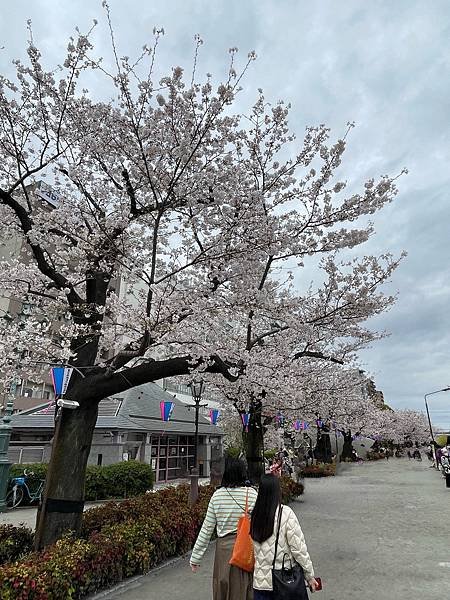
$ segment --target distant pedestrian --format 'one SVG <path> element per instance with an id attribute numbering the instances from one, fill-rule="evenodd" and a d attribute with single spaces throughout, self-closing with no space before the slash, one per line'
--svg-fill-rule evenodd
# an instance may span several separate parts
<path id="1" fill-rule="evenodd" d="M 411 460 L 412 458 L 411 452 L 409 449 L 407 452 L 408 459 Z"/>
<path id="2" fill-rule="evenodd" d="M 270 468 L 270 473 L 271 473 L 278 477 L 281 477 L 283 470 L 283 459 L 281 456 L 277 458 L 274 458 L 273 462 Z"/>
<path id="3" fill-rule="evenodd" d="M 318 585 L 314 577 L 314 569 L 307 548 L 304 536 L 297 517 L 291 508 L 281 504 L 281 488 L 279 479 L 270 473 L 261 478 L 257 500 L 252 514 L 251 525 L 251 533 L 254 543 L 255 559 L 254 582 L 254 600 L 278 600 L 273 593 L 272 572 L 277 535 L 279 531 L 275 565 L 275 569 L 282 569 L 283 562 L 288 565 L 298 563 L 303 570 L 302 582 L 306 579 L 311 590 L 315 591 Z M 303 595 L 299 594 L 298 598 L 307 598 L 307 593 L 305 588 Z M 229 600 L 235 600 L 234 596 Z"/>
<path id="4" fill-rule="evenodd" d="M 245 512 L 246 499 L 248 498 L 249 511 L 252 511 L 256 501 L 257 493 L 255 489 L 245 485 L 247 477 L 245 465 L 242 460 L 229 458 L 226 462 L 221 487 L 215 491 L 210 500 L 204 521 L 191 554 L 190 564 L 193 572 L 197 571 L 214 531 L 217 530 L 217 537 L 213 576 L 213 600 L 252 600 L 253 596 L 252 586 L 253 582 L 252 574 L 229 564 L 236 538 L 237 526 L 239 519 Z"/>

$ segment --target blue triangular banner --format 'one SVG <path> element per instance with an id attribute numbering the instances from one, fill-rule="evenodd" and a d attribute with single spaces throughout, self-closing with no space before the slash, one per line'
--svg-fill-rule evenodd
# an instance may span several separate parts
<path id="1" fill-rule="evenodd" d="M 66 393 L 68 386 L 73 370 L 73 368 L 59 367 L 52 367 L 51 372 L 55 396 L 62 396 Z"/>

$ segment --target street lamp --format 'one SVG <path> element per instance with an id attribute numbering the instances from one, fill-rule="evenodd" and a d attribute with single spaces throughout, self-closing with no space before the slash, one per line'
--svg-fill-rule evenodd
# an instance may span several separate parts
<path id="1" fill-rule="evenodd" d="M 194 465 L 191 471 L 190 478 L 191 482 L 190 489 L 190 501 L 191 505 L 197 501 L 198 497 L 198 481 L 199 477 L 198 458 L 198 425 L 200 404 L 205 385 L 204 379 L 198 379 L 192 381 L 189 385 L 195 405 L 195 426 L 194 449 Z"/>
<path id="2" fill-rule="evenodd" d="M 0 512 L 4 512 L 7 508 L 6 499 L 8 488 L 9 474 L 11 463 L 8 458 L 8 451 L 10 439 L 12 431 L 11 421 L 11 417 L 13 410 L 13 399 L 8 399 L 4 413 L 4 415 L 0 422 Z"/>
<path id="3" fill-rule="evenodd" d="M 6 498 L 8 490 L 9 475 L 11 463 L 8 458 L 9 445 L 12 432 L 11 419 L 13 412 L 14 402 L 17 386 L 17 371 L 18 367 L 16 364 L 16 371 L 10 386 L 9 395 L 6 406 L 4 408 L 4 415 L 0 422 L 0 512 L 6 511 L 7 507 L 6 502 Z"/>
<path id="4" fill-rule="evenodd" d="M 448 385 L 448 387 L 428 393 L 424 395 L 425 404 L 428 420 L 431 438 L 432 439 L 432 443 L 433 449 L 432 447 L 433 454 L 435 461 L 435 465 L 438 469 L 438 465 L 436 457 L 436 450 L 435 445 L 436 445 L 433 432 L 432 427 L 429 410 L 428 406 L 427 397 L 431 395 L 443 392 L 450 391 L 450 387 Z"/>

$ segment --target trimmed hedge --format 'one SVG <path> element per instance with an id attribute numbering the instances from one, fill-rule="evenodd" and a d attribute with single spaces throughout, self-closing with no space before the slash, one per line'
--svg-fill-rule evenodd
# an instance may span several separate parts
<path id="1" fill-rule="evenodd" d="M 140 495 L 153 488 L 154 478 L 153 472 L 150 465 L 132 460 L 105 466 L 89 466 L 87 472 L 85 490 L 86 500 L 97 500 L 113 498 L 126 498 Z"/>
<path id="2" fill-rule="evenodd" d="M 314 478 L 334 476 L 336 475 L 336 464 L 334 463 L 329 464 L 325 463 L 319 463 L 319 464 L 308 466 L 303 468 L 302 473 L 303 478 Z"/>
<path id="3" fill-rule="evenodd" d="M 385 458 L 385 453 L 373 451 L 368 451 L 366 455 L 366 460 L 371 461 L 380 460 Z"/>
<path id="4" fill-rule="evenodd" d="M 296 498 L 304 493 L 304 485 L 298 482 L 294 481 L 291 477 L 287 476 L 281 476 L 282 501 L 285 505 L 291 502 Z"/>
<path id="5" fill-rule="evenodd" d="M 30 554 L 24 560 L 0 567 L 0 599 L 5 600 L 77 600 L 113 585 L 125 578 L 145 572 L 162 561 L 184 553 L 192 547 L 203 520 L 210 497 L 215 489 L 210 486 L 200 486 L 199 501 L 193 508 L 189 507 L 189 487 L 184 485 L 173 488 L 169 488 L 118 503 L 110 502 L 104 506 L 89 510 L 84 514 L 83 535 L 79 540 L 71 536 L 66 536 L 42 552 Z"/>
<path id="6" fill-rule="evenodd" d="M 144 493 L 153 488 L 154 477 L 150 465 L 132 460 L 105 466 L 88 465 L 87 469 L 85 489 L 85 497 L 86 501 L 133 497 Z M 12 465 L 10 472 L 10 477 L 19 477 L 23 475 L 24 469 L 35 474 L 28 479 L 33 490 L 33 484 L 46 477 L 48 464 L 34 463 L 36 464 Z"/>
<path id="7" fill-rule="evenodd" d="M 225 458 L 239 458 L 242 452 L 242 449 L 238 447 L 231 446 L 226 448 L 225 448 L 224 452 L 225 456 Z"/>
<path id="8" fill-rule="evenodd" d="M 276 449 L 269 449 L 264 452 L 264 457 L 269 460 L 273 459 L 278 452 L 280 452 Z"/>
<path id="9" fill-rule="evenodd" d="M 34 535 L 31 529 L 23 525 L 15 526 L 8 524 L 0 524 L 0 564 L 11 562 L 18 560 L 32 551 Z"/>

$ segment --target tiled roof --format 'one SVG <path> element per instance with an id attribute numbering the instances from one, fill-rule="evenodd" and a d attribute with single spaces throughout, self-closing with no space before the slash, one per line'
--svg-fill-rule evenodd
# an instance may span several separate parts
<path id="1" fill-rule="evenodd" d="M 129 390 L 111 398 L 107 398 L 100 403 L 96 429 L 115 429 L 161 433 L 194 433 L 195 425 L 195 410 L 163 390 L 159 385 L 150 383 Z M 13 429 L 18 430 L 39 429 L 52 430 L 54 426 L 54 408 L 49 402 L 32 409 L 13 415 L 11 422 Z M 208 419 L 199 413 L 199 434 L 207 434 L 224 435 L 219 427 L 211 425 Z M 167 422 L 161 421 L 160 406 L 160 401 L 171 401 L 175 403 L 171 420 Z"/>

